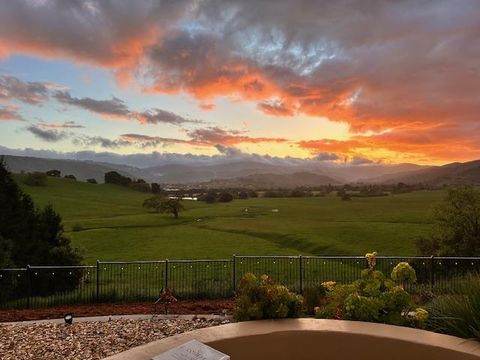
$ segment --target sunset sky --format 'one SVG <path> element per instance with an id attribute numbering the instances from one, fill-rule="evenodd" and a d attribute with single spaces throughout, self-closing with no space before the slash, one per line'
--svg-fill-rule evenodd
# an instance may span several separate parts
<path id="1" fill-rule="evenodd" d="M 159 152 L 166 153 L 217 155 L 236 151 L 282 157 L 315 158 L 319 161 L 345 163 L 396 163 L 441 164 L 480 158 L 480 0 L 391 0 L 284 1 L 280 0 L 199 1 L 18 0 L 0 0 L 0 145 L 12 149 L 52 150 L 59 153 L 89 150 L 122 154 Z"/>

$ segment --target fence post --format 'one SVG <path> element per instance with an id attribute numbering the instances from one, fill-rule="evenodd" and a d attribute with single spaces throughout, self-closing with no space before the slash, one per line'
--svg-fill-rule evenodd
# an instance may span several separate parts
<path id="1" fill-rule="evenodd" d="M 435 257 L 432 255 L 430 259 L 430 287 L 431 291 L 433 291 L 434 285 L 434 270 L 435 272 L 434 259 Z"/>
<path id="2" fill-rule="evenodd" d="M 28 265 L 26 266 L 27 272 L 26 270 L 27 276 L 27 308 L 30 308 L 31 303 L 32 289 L 32 282 L 31 269 L 30 265 Z"/>
<path id="3" fill-rule="evenodd" d="M 165 263 L 164 286 L 165 291 L 169 290 L 168 289 L 168 285 L 169 269 L 169 260 L 167 259 L 166 258 Z"/>
<path id="4" fill-rule="evenodd" d="M 303 294 L 303 259 L 302 255 L 299 255 L 299 288 L 300 294 Z"/>
<path id="5" fill-rule="evenodd" d="M 99 298 L 100 282 L 100 262 L 98 259 L 96 262 L 96 294 L 95 298 L 97 303 L 99 302 Z"/>
<path id="6" fill-rule="evenodd" d="M 236 289 L 236 256 L 235 253 L 232 257 L 232 283 L 233 295 L 235 295 Z"/>

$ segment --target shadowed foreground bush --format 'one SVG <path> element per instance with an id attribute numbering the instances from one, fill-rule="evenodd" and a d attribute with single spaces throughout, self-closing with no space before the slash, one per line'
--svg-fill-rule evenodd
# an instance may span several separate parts
<path id="1" fill-rule="evenodd" d="M 403 288 L 409 283 L 416 281 L 415 270 L 406 262 L 399 263 L 393 270 L 390 279 L 376 269 L 376 253 L 370 253 L 366 255 L 368 263 L 368 269 L 363 270 L 359 279 L 348 285 L 338 285 L 332 282 L 328 286 L 325 282 L 326 295 L 315 310 L 315 317 L 322 318 L 354 320 L 406 326 L 423 327 L 428 315 L 427 311 L 421 308 L 416 308 L 411 295 Z"/>
<path id="2" fill-rule="evenodd" d="M 429 305 L 430 319 L 427 325 L 431 330 L 468 339 L 473 339 L 480 341 L 480 275 L 471 275 L 463 280 L 456 289 L 454 294 L 441 296 L 434 299 Z"/>
<path id="3" fill-rule="evenodd" d="M 302 297 L 291 292 L 284 286 L 275 284 L 267 275 L 262 275 L 259 280 L 253 273 L 248 273 L 243 276 L 239 286 L 234 315 L 235 321 L 241 321 L 280 318 L 295 317 L 299 317 L 301 314 L 303 303 Z"/>

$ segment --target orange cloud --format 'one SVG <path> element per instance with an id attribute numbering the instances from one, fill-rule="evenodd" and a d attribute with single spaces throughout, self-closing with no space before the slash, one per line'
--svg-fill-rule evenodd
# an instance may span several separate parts
<path id="1" fill-rule="evenodd" d="M 429 162 L 462 161 L 480 157 L 480 150 L 478 146 L 480 139 L 480 126 L 474 127 L 469 130 L 461 127 L 453 127 L 449 125 L 440 125 L 435 127 L 426 128 L 421 126 L 417 129 L 411 127 L 369 136 L 363 135 L 352 136 L 349 140 L 342 140 L 322 139 L 297 142 L 297 145 L 313 154 L 328 152 L 338 153 L 349 156 L 359 154 L 375 156 L 384 152 L 388 154 L 399 154 L 399 158 L 403 157 L 422 162 Z"/>
<path id="2" fill-rule="evenodd" d="M 12 105 L 2 106 L 0 104 L 0 121 L 24 121 L 24 119 L 20 113 L 19 114 L 18 109 L 17 107 Z"/>
<path id="3" fill-rule="evenodd" d="M 202 103 L 198 105 L 202 110 L 206 111 L 210 111 L 214 109 L 215 108 L 215 104 L 211 103 Z"/>

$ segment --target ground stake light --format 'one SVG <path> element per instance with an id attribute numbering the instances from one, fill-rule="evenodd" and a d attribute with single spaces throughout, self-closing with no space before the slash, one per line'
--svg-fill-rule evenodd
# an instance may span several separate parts
<path id="1" fill-rule="evenodd" d="M 66 324 L 72 324 L 73 322 L 73 314 L 69 313 L 68 313 L 64 315 L 64 320 Z"/>

